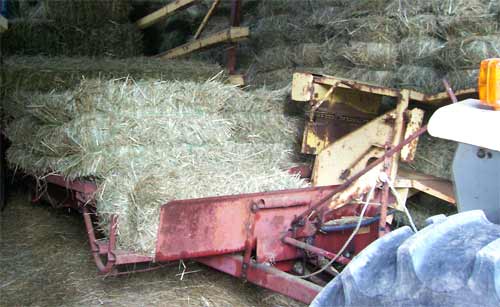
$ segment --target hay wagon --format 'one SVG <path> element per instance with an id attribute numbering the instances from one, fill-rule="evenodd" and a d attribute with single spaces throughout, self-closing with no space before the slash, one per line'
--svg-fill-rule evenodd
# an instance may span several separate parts
<path id="1" fill-rule="evenodd" d="M 453 195 L 450 183 L 431 176 L 419 175 L 398 171 L 398 161 L 410 160 L 416 148 L 416 141 L 427 129 L 421 126 L 421 112 L 408 111 L 410 99 L 421 98 L 420 102 L 447 100 L 446 93 L 429 98 L 410 91 L 389 89 L 337 78 L 297 72 L 294 76 L 292 95 L 293 100 L 308 102 L 311 108 L 305 130 L 302 151 L 317 156 L 313 167 L 299 167 L 289 170 L 313 181 L 313 187 L 299 189 L 171 201 L 161 206 L 154 255 L 145 255 L 118 248 L 117 243 L 119 216 L 112 215 L 106 237 L 100 236 L 96 226 L 99 217 L 96 213 L 96 184 L 89 181 L 70 181 L 61 176 L 53 175 L 46 176 L 47 188 L 43 194 L 34 196 L 34 202 L 46 197 L 59 206 L 76 209 L 83 214 L 92 254 L 100 273 L 110 275 L 155 269 L 163 262 L 191 259 L 221 271 L 307 303 L 311 302 L 323 285 L 337 273 L 332 264 L 345 265 L 359 252 L 390 229 L 387 218 L 394 213 L 394 208 L 403 210 L 405 205 L 389 192 L 389 184 L 394 183 L 402 195 L 407 196 L 410 189 L 423 191 L 453 203 Z M 343 112 L 355 103 L 365 102 L 365 107 L 384 96 L 397 98 L 397 109 L 362 123 L 349 121 L 351 131 L 345 133 L 346 123 L 340 120 L 332 121 L 326 114 L 337 117 L 340 104 L 344 104 Z M 388 180 L 380 180 L 380 173 L 386 173 Z M 360 116 L 346 113 L 343 118 Z M 459 95 L 472 95 L 472 92 L 464 92 Z M 331 164 L 334 155 L 336 164 Z"/>

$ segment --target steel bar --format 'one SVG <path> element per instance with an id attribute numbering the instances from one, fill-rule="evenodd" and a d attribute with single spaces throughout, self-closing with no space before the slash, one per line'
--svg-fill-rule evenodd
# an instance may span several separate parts
<path id="1" fill-rule="evenodd" d="M 293 298 L 302 302 L 309 304 L 319 292 L 322 288 L 314 283 L 301 279 L 267 264 L 259 264 L 251 261 L 247 271 L 247 280 L 253 283 Z M 241 270 L 243 262 L 243 257 L 238 255 L 225 255 L 221 256 L 216 256 L 194 259 L 197 261 L 211 267 L 223 272 L 237 277 L 241 277 Z"/>
<path id="2" fill-rule="evenodd" d="M 330 259 L 337 257 L 337 255 L 336 254 L 301 241 L 295 239 L 287 236 L 283 238 L 283 242 L 285 243 L 296 247 L 327 258 Z M 347 258 L 342 256 L 338 256 L 337 262 L 344 264 L 348 264 L 351 260 Z"/>

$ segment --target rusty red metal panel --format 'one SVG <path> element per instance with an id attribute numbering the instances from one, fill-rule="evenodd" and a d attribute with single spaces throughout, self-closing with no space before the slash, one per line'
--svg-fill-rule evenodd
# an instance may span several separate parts
<path id="1" fill-rule="evenodd" d="M 258 285 L 288 296 L 305 303 L 309 304 L 319 292 L 322 288 L 319 286 L 290 274 L 284 272 L 272 266 L 264 264 L 258 264 L 252 261 L 247 270 L 247 280 Z M 218 256 L 196 259 L 199 262 L 223 272 L 237 277 L 241 277 L 241 269 L 243 262 L 243 257 L 235 255 L 225 255 L 223 256 Z"/>
<path id="2" fill-rule="evenodd" d="M 50 175 L 45 178 L 47 182 L 61 186 L 71 190 L 87 194 L 94 194 L 97 189 L 97 188 L 96 184 L 91 182 L 85 181 L 79 181 L 77 180 L 73 181 L 65 179 L 63 176 L 55 175 Z"/>
<path id="3" fill-rule="evenodd" d="M 206 198 L 200 199 L 172 201 L 162 207 L 160 213 L 160 223 L 156 248 L 156 261 L 166 261 L 226 254 L 244 250 L 247 237 L 246 228 L 250 220 L 250 215 L 255 214 L 255 223 L 254 236 L 258 243 L 260 239 L 268 239 L 279 240 L 289 230 L 291 223 L 295 217 L 307 209 L 313 201 L 321 198 L 332 191 L 334 186 L 302 189 Z M 261 248 L 261 255 L 270 252 Z M 255 207 L 252 213 L 252 203 Z"/>

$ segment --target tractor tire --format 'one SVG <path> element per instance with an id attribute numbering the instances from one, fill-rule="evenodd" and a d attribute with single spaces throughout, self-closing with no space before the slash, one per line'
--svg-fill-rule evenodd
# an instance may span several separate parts
<path id="1" fill-rule="evenodd" d="M 375 241 L 353 259 L 347 267 L 319 293 L 310 306 L 315 307 L 350 306 L 500 306 L 500 225 L 489 222 L 482 211 L 476 210 L 457 214 L 449 217 L 442 215 L 428 219 L 428 226 L 414 234 L 409 227 L 400 228 Z"/>

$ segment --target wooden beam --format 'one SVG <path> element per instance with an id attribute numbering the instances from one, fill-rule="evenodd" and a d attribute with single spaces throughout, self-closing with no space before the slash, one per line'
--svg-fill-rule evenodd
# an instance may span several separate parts
<path id="1" fill-rule="evenodd" d="M 170 59 L 185 55 L 193 52 L 197 50 L 218 44 L 228 42 L 235 42 L 247 38 L 249 35 L 249 27 L 231 27 L 230 29 L 222 31 L 202 39 L 199 39 L 185 44 L 167 51 L 156 56 L 162 59 Z"/>
<path id="2" fill-rule="evenodd" d="M 220 2 L 220 0 L 214 0 L 214 1 L 211 6 L 200 25 L 197 30 L 193 38 L 193 40 L 197 40 L 204 29 L 209 19 L 219 4 Z"/>
<path id="3" fill-rule="evenodd" d="M 4 17 L 1 15 L 0 16 L 0 33 L 5 32 L 8 28 L 8 20 Z"/>
<path id="4" fill-rule="evenodd" d="M 199 0 L 175 0 L 167 5 L 152 13 L 138 20 L 136 24 L 140 29 L 144 29 L 160 21 L 165 19 L 174 13 L 178 10 L 186 7 Z"/>

